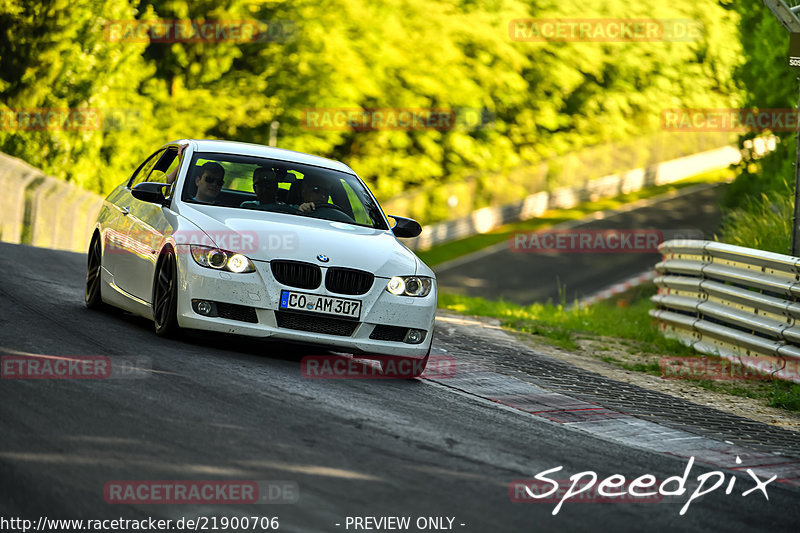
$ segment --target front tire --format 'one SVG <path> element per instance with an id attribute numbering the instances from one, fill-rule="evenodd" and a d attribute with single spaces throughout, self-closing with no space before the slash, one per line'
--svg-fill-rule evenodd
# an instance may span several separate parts
<path id="1" fill-rule="evenodd" d="M 430 355 L 430 347 L 427 353 L 422 359 L 398 356 L 388 356 L 381 359 L 380 361 L 382 373 L 387 376 L 395 377 L 401 379 L 412 379 L 420 377 L 426 368 Z"/>
<path id="2" fill-rule="evenodd" d="M 177 268 L 175 255 L 171 249 L 162 254 L 157 267 L 154 283 L 152 306 L 155 332 L 158 336 L 165 337 L 173 336 L 179 329 L 177 321 Z"/>
<path id="3" fill-rule="evenodd" d="M 103 308 L 103 304 L 101 294 L 102 272 L 102 250 L 99 235 L 95 234 L 92 239 L 89 248 L 87 256 L 87 273 L 85 293 L 85 304 L 88 309 L 98 310 Z"/>

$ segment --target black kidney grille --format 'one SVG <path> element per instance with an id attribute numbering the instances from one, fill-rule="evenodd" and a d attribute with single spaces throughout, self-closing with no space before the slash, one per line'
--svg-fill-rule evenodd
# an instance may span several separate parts
<path id="1" fill-rule="evenodd" d="M 324 334 L 342 336 L 351 336 L 354 332 L 359 323 L 355 321 L 324 317 L 316 315 L 295 313 L 282 311 L 275 311 L 276 321 L 279 328 L 283 328 Z"/>
<path id="2" fill-rule="evenodd" d="M 373 284 L 375 276 L 371 273 L 359 270 L 333 267 L 328 269 L 325 282 L 327 290 L 334 293 L 352 295 L 359 295 L 364 294 L 369 291 Z"/>
<path id="3" fill-rule="evenodd" d="M 278 282 L 282 284 L 294 287 L 306 289 L 315 289 L 319 287 L 321 283 L 321 271 L 319 267 L 315 265 L 307 263 L 291 261 L 272 261 L 270 264 L 273 275 Z"/>

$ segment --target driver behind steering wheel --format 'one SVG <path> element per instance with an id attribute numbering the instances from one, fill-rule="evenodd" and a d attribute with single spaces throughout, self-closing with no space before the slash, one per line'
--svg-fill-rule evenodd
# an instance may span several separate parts
<path id="1" fill-rule="evenodd" d="M 330 192 L 330 187 L 324 180 L 313 176 L 308 176 L 302 180 L 301 197 L 301 203 L 298 207 L 300 211 L 307 214 L 313 212 L 319 205 L 328 203 Z"/>

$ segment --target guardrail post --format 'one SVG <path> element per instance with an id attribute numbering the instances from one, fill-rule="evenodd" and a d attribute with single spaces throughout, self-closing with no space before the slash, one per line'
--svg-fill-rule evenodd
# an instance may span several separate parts
<path id="1" fill-rule="evenodd" d="M 798 224 L 800 221 L 800 127 L 796 133 L 796 160 L 794 164 L 795 168 L 795 180 L 794 203 L 794 208 L 792 226 L 792 241 L 791 254 L 796 257 L 800 255 L 800 227 Z M 800 113 L 800 94 L 798 100 L 798 113 Z M 800 78 L 797 78 L 798 82 L 798 90 L 800 93 Z"/>

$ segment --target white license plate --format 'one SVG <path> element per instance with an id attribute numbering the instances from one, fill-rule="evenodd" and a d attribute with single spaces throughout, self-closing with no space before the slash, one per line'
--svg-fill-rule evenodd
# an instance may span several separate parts
<path id="1" fill-rule="evenodd" d="M 357 300 L 351 300 L 297 292 L 282 290 L 281 294 L 280 309 L 302 311 L 350 318 L 358 320 L 360 318 L 361 302 Z"/>

